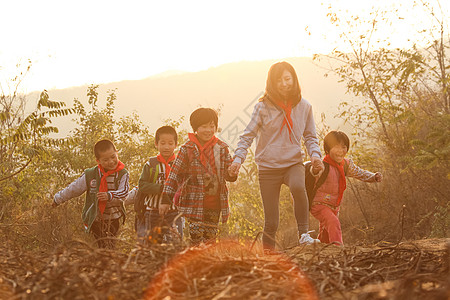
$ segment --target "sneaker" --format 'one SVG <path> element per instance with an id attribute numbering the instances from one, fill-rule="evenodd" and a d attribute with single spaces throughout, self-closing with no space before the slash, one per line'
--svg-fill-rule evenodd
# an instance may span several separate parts
<path id="1" fill-rule="evenodd" d="M 320 243 L 320 241 L 319 239 L 315 239 L 311 237 L 309 233 L 314 232 L 312 231 L 308 231 L 307 233 L 303 233 L 300 238 L 299 241 L 300 244 L 309 244 Z"/>

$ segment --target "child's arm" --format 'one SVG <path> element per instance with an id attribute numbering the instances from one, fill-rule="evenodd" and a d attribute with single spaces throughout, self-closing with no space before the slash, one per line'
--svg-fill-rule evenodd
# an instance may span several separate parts
<path id="1" fill-rule="evenodd" d="M 146 163 L 143 168 L 139 181 L 139 189 L 142 193 L 150 195 L 151 194 L 158 194 L 161 192 L 162 188 L 162 184 L 156 183 L 157 182 L 152 182 L 152 178 L 150 178 L 150 167 L 148 163 Z"/>
<path id="2" fill-rule="evenodd" d="M 86 183 L 85 174 L 84 174 L 78 178 L 67 187 L 60 191 L 55 194 L 52 206 L 56 206 L 71 199 L 79 196 L 83 194 L 87 189 Z"/>
<path id="3" fill-rule="evenodd" d="M 380 182 L 382 179 L 382 174 L 378 172 L 377 173 L 373 173 L 369 171 L 362 169 L 356 165 L 353 161 L 354 160 L 349 159 L 349 165 L 348 170 L 346 176 L 355 178 L 356 179 L 366 182 Z"/>
<path id="4" fill-rule="evenodd" d="M 139 188 L 135 186 L 134 188 L 130 190 L 127 196 L 124 201 L 124 205 L 127 206 L 135 203 L 135 199 L 137 195 L 138 189 Z"/>
<path id="5" fill-rule="evenodd" d="M 375 181 L 377 182 L 381 182 L 383 178 L 383 177 L 382 173 L 378 172 L 376 172 L 375 175 Z"/>
<path id="6" fill-rule="evenodd" d="M 185 174 L 189 171 L 187 167 L 188 165 L 188 156 L 186 147 L 182 146 L 179 151 L 178 155 L 173 164 L 169 175 L 164 184 L 162 195 L 161 203 L 159 209 L 160 214 L 163 215 L 168 211 L 170 206 L 177 191 L 179 186 L 181 186 L 186 177 Z"/>
<path id="7" fill-rule="evenodd" d="M 231 156 L 229 153 L 228 148 L 225 148 L 225 154 L 223 158 L 220 158 L 225 160 L 224 166 L 225 180 L 231 182 L 233 182 L 237 180 L 238 174 L 235 172 L 230 168 L 233 161 Z"/>
<path id="8" fill-rule="evenodd" d="M 117 200 L 124 201 L 128 194 L 129 190 L 129 174 L 127 171 L 122 177 L 119 183 L 119 185 L 117 189 L 113 191 L 108 191 L 108 200 L 110 201 Z"/>

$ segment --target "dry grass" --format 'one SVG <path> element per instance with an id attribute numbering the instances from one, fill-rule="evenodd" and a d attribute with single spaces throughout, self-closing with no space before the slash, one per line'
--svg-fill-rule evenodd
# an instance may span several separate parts
<path id="1" fill-rule="evenodd" d="M 266 255 L 248 246 L 230 242 L 187 249 L 182 249 L 172 245 L 152 245 L 148 247 L 135 247 L 130 252 L 99 249 L 85 242 L 73 241 L 38 253 L 19 249 L 10 244 L 4 244 L 0 252 L 0 299 L 143 299 L 196 299 L 318 299 L 368 299 L 447 299 L 449 295 L 449 248 L 445 246 L 450 239 L 441 239 L 422 242 L 366 247 L 342 247 L 324 245 L 295 247 L 281 253 Z"/>

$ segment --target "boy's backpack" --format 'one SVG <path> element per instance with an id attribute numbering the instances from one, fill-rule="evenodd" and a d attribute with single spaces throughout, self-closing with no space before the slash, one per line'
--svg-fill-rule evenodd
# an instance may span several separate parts
<path id="1" fill-rule="evenodd" d="M 319 178 L 316 183 L 316 178 L 312 175 L 310 171 L 311 167 L 311 161 L 308 161 L 304 163 L 305 169 L 305 188 L 306 190 L 309 203 L 309 210 L 311 210 L 313 200 L 318 189 L 325 181 L 328 175 L 330 167 L 328 163 L 323 161 L 325 169 Z M 349 165 L 348 160 L 344 159 L 344 173 L 347 174 Z"/>
<path id="2" fill-rule="evenodd" d="M 134 204 L 134 209 L 136 213 L 136 216 L 139 218 L 143 217 L 146 211 L 145 200 L 148 196 L 147 194 L 142 193 L 140 189 L 138 189 L 138 190 Z M 156 182 L 159 174 L 157 166 L 159 165 L 159 163 L 156 157 L 151 157 L 147 163 L 150 167 L 150 174 L 149 178 L 150 178 L 152 182 Z"/>

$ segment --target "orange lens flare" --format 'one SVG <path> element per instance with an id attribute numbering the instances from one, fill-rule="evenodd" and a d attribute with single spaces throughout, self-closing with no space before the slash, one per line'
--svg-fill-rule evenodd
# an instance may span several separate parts
<path id="1" fill-rule="evenodd" d="M 290 260 L 287 256 L 279 254 L 269 255 L 264 255 L 255 251 L 249 251 L 250 247 L 242 245 L 235 241 L 223 241 L 216 244 L 208 244 L 190 248 L 174 257 L 151 281 L 145 295 L 144 299 L 211 299 L 215 297 L 227 299 L 255 299 L 260 298 L 289 299 L 319 299 L 310 281 L 297 265 Z"/>

